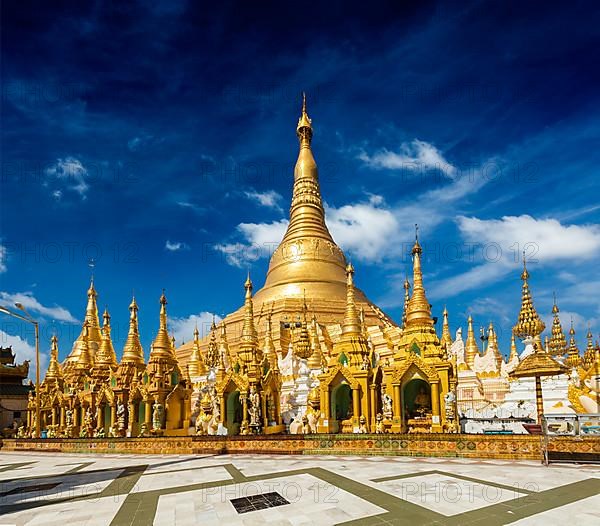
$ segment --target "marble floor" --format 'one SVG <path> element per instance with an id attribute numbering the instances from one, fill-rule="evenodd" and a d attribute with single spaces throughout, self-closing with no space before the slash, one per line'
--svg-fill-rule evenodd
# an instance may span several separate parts
<path id="1" fill-rule="evenodd" d="M 537 462 L 395 457 L 341 457 L 246 455 L 171 456 L 14 453 L 0 453 L 0 525 L 207 525 L 332 525 L 336 524 L 483 525 L 503 525 L 600 524 L 600 466 L 563 464 L 544 467 Z"/>

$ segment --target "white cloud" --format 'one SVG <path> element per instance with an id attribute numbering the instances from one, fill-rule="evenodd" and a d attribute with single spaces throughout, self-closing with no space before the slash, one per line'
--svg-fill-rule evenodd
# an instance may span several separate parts
<path id="1" fill-rule="evenodd" d="M 88 171 L 79 160 L 74 157 L 67 157 L 64 159 L 60 158 L 52 165 L 46 169 L 46 175 L 50 177 L 54 177 L 58 182 L 66 184 L 66 188 L 79 194 L 82 199 L 86 199 L 86 194 L 89 189 L 89 184 L 85 181 L 88 176 Z M 53 192 L 53 197 L 58 200 L 62 196 L 62 191 L 58 190 Z"/>
<path id="2" fill-rule="evenodd" d="M 169 323 L 169 332 L 174 335 L 176 341 L 176 345 L 181 345 L 184 341 L 186 342 L 192 340 L 195 327 L 197 326 L 200 333 L 200 337 L 202 338 L 209 333 L 211 324 L 213 319 L 213 314 L 209 312 L 202 312 L 198 314 L 193 314 L 185 318 L 170 318 Z M 215 316 L 216 324 L 222 319 L 218 316 Z"/>
<path id="3" fill-rule="evenodd" d="M 245 196 L 249 199 L 256 202 L 262 206 L 276 210 L 282 212 L 283 210 L 280 204 L 283 198 L 278 192 L 271 190 L 265 192 L 247 191 L 245 192 Z"/>
<path id="4" fill-rule="evenodd" d="M 527 257 L 546 262 L 575 258 L 589 259 L 597 255 L 600 250 L 600 225 L 564 225 L 555 219 L 536 219 L 528 215 L 519 216 L 505 216 L 497 220 L 483 220 L 473 217 L 458 216 L 457 223 L 464 239 L 484 244 L 491 243 L 498 244 L 506 255 L 514 260 L 516 250 L 517 261 L 521 260 L 519 251 L 525 250 Z"/>
<path id="5" fill-rule="evenodd" d="M 384 202 L 381 196 L 371 195 L 368 202 L 345 205 L 339 208 L 326 206 L 327 223 L 334 239 L 341 247 L 345 251 L 364 262 L 378 262 L 395 251 L 400 244 L 398 240 L 399 224 L 393 212 L 388 208 L 384 208 Z"/>
<path id="6" fill-rule="evenodd" d="M 6 272 L 7 270 L 6 262 L 7 258 L 7 251 L 5 246 L 0 244 L 0 274 Z"/>
<path id="7" fill-rule="evenodd" d="M 413 171 L 438 170 L 446 176 L 452 178 L 456 173 L 456 168 L 446 160 L 441 152 L 433 145 L 424 141 L 415 139 L 410 142 L 405 142 L 401 144 L 398 152 L 391 151 L 385 148 L 381 149 L 370 155 L 363 150 L 357 157 L 368 166 L 375 169 L 404 170 Z"/>
<path id="8" fill-rule="evenodd" d="M 44 317 L 68 323 L 79 323 L 77 319 L 66 309 L 60 306 L 48 307 L 41 304 L 33 295 L 30 291 L 14 293 L 2 292 L 0 294 L 0 304 L 13 309 L 16 302 L 21 303 L 30 313 L 37 313 Z"/>
<path id="9" fill-rule="evenodd" d="M 432 284 L 430 295 L 434 298 L 454 296 L 462 292 L 492 284 L 510 272 L 516 272 L 517 265 L 522 261 L 521 251 L 525 250 L 526 259 L 545 265 L 563 261 L 584 260 L 596 257 L 600 252 L 600 227 L 596 225 L 564 225 L 555 219 L 536 219 L 528 215 L 520 216 L 505 216 L 500 219 L 484 220 L 472 217 L 458 216 L 457 223 L 463 239 L 475 254 L 479 255 L 480 264 L 463 273 Z"/>
<path id="10" fill-rule="evenodd" d="M 186 243 L 182 242 L 172 242 L 168 239 L 165 244 L 165 250 L 173 252 L 183 250 L 187 250 L 190 248 L 189 247 Z"/>
<path id="11" fill-rule="evenodd" d="M 0 346 L 5 347 L 12 346 L 12 350 L 16 357 L 15 362 L 19 364 L 26 360 L 30 360 L 29 378 L 35 381 L 36 371 L 35 367 L 36 363 L 36 359 L 35 346 L 31 344 L 26 340 L 17 335 L 12 335 L 0 329 Z M 40 379 L 43 380 L 44 376 L 44 371 L 46 371 L 48 362 L 48 354 L 42 351 L 40 346 Z"/>

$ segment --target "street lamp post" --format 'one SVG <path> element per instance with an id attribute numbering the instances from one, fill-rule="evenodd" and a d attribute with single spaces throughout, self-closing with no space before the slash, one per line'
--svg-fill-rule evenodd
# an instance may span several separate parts
<path id="1" fill-rule="evenodd" d="M 36 373 L 35 390 L 35 432 L 36 438 L 41 438 L 41 419 L 40 396 L 40 366 L 39 343 L 39 324 L 27 311 L 21 303 L 15 303 L 15 306 L 20 310 L 24 312 L 25 316 L 12 311 L 5 307 L 0 306 L 0 312 L 7 314 L 23 321 L 29 322 L 34 326 L 35 334 Z"/>

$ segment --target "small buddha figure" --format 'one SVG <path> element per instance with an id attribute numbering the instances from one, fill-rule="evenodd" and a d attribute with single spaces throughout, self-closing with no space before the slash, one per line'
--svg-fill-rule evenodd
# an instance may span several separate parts
<path id="1" fill-rule="evenodd" d="M 430 396 L 427 392 L 424 386 L 420 386 L 419 392 L 415 398 L 414 402 L 416 409 L 420 414 L 424 414 L 432 406 L 430 405 L 431 401 Z"/>

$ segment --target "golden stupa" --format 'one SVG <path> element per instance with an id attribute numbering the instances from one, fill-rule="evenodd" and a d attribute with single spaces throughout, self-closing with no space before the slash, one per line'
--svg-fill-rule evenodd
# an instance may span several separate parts
<path id="1" fill-rule="evenodd" d="M 327 226 L 319 182 L 318 169 L 311 147 L 313 134 L 312 121 L 308 116 L 305 96 L 296 131 L 299 142 L 299 152 L 294 171 L 293 191 L 287 230 L 280 243 L 272 255 L 264 286 L 253 295 L 255 324 L 259 333 L 259 338 L 262 342 L 266 334 L 266 320 L 269 315 L 272 319 L 272 337 L 276 347 L 282 348 L 279 321 L 295 320 L 302 316 L 304 297 L 311 315 L 316 316 L 320 324 L 338 323 L 344 316 L 346 305 L 346 269 L 348 262 L 342 250 L 335 242 Z M 385 327 L 390 333 L 385 336 L 394 339 L 400 336 L 393 329 L 398 327 L 393 321 L 367 298 L 361 289 L 355 288 L 355 299 L 358 309 L 364 311 L 365 326 Z M 242 330 L 244 311 L 243 306 L 223 319 L 227 329 L 228 342 L 232 349 L 237 348 Z M 183 363 L 187 362 L 194 348 L 194 344 L 191 340 L 176 350 L 178 359 Z M 206 335 L 200 343 L 203 353 L 207 349 L 210 338 Z"/>

